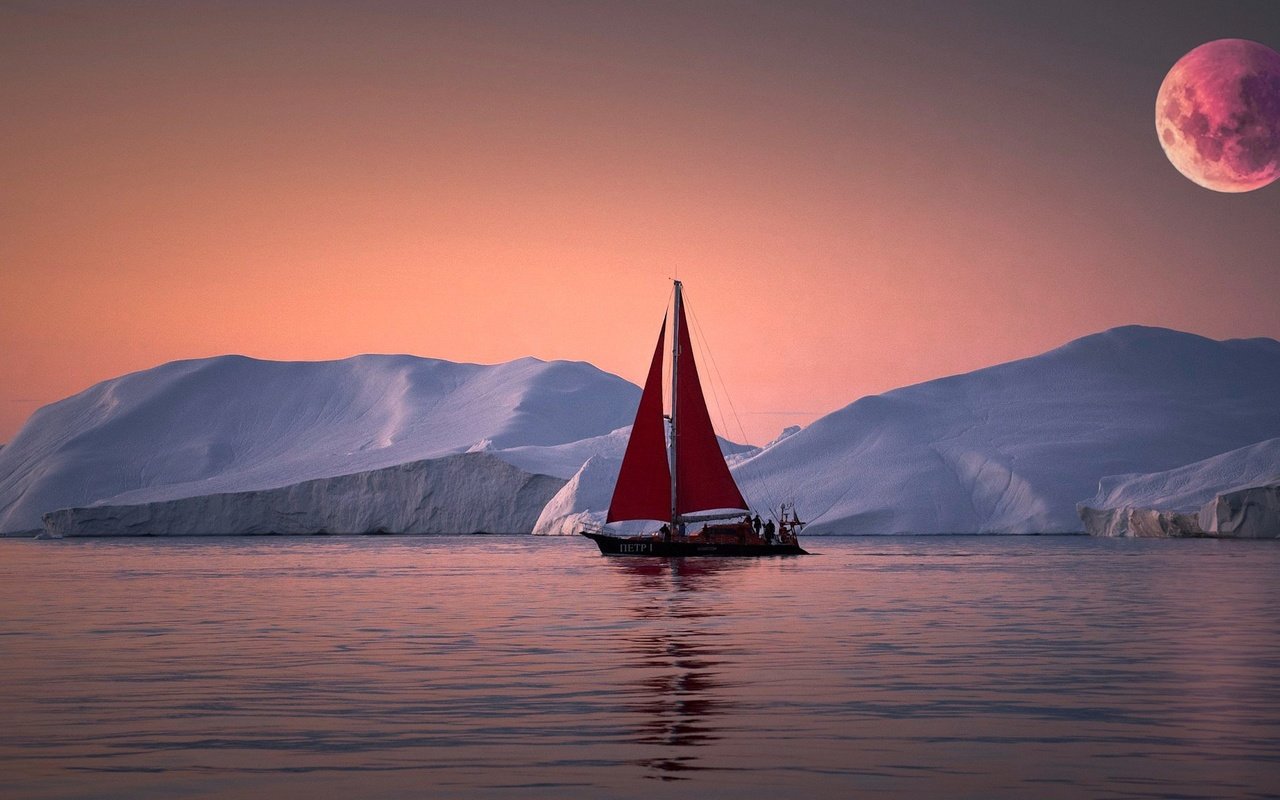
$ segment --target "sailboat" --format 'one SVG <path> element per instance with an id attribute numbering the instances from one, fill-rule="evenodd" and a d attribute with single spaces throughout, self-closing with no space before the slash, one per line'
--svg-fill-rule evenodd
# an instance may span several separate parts
<path id="1" fill-rule="evenodd" d="M 670 416 L 663 416 L 663 363 L 667 318 L 663 322 L 607 514 L 606 523 L 637 520 L 664 521 L 660 531 L 634 536 L 613 535 L 605 528 L 580 532 L 597 543 L 603 554 L 642 556 L 727 556 L 746 557 L 807 554 L 797 542 L 802 523 L 791 506 L 780 507 L 776 530 L 772 520 L 762 526 L 758 516 L 753 516 L 724 459 L 709 416 L 696 366 L 684 308 L 681 281 L 674 282 Z M 665 424 L 670 421 L 670 448 Z"/>

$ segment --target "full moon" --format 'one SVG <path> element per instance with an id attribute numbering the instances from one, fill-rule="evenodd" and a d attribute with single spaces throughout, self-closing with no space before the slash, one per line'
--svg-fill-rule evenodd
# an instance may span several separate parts
<path id="1" fill-rule="evenodd" d="M 1220 192 L 1246 192 L 1265 186 L 1280 177 L 1280 54 L 1263 44 L 1243 39 L 1219 39 L 1196 47 L 1175 63 L 1163 81 L 1157 96 L 1155 123 L 1160 142 L 1170 161 L 1184 176 L 1199 185 Z"/>

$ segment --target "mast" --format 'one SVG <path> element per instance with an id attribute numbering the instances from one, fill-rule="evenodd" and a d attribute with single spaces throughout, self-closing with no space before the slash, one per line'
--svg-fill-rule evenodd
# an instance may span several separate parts
<path id="1" fill-rule="evenodd" d="M 679 363 L 680 353 L 680 321 L 682 317 L 682 283 L 678 280 L 674 280 L 674 306 L 672 340 L 671 419 L 670 470 L 671 478 L 671 519 L 670 528 L 673 533 L 683 533 L 678 526 L 679 522 L 677 491 L 677 452 L 679 437 L 679 424 L 677 411 Z"/>

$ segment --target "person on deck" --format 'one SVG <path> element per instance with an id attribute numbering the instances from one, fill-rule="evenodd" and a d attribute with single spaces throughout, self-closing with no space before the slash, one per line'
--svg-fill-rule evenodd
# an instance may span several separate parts
<path id="1" fill-rule="evenodd" d="M 752 520 L 752 526 L 756 535 L 760 535 L 762 526 L 761 518 L 756 514 Z"/>
<path id="2" fill-rule="evenodd" d="M 764 537 L 769 544 L 772 544 L 774 539 L 775 526 L 773 521 L 770 520 L 764 524 Z"/>

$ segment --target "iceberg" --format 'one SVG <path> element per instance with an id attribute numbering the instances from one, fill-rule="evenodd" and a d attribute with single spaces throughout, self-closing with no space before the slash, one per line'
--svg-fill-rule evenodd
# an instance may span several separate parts
<path id="1" fill-rule="evenodd" d="M 586 363 L 527 358 L 496 365 L 463 364 L 410 356 L 369 355 L 329 362 L 274 362 L 231 356 L 176 362 L 102 382 L 78 394 L 39 409 L 0 453 L 0 533 L 39 529 L 43 513 L 92 505 L 135 506 L 185 498 L 242 493 L 292 486 L 310 480 L 357 474 L 477 449 L 494 455 L 508 449 L 547 448 L 607 435 L 630 423 L 640 389 Z M 568 479 L 586 457 L 559 471 Z"/>
<path id="2" fill-rule="evenodd" d="M 523 359 L 496 365 L 461 364 L 419 357 L 370 355 L 329 362 L 269 362 L 234 356 L 176 362 L 111 380 L 38 410 L 0 454 L 0 534 L 103 531 L 248 532 L 491 530 L 569 533 L 603 521 L 639 396 L 638 387 L 585 363 Z M 1280 342 L 1270 339 L 1217 341 L 1168 329 L 1131 326 L 1091 335 L 1037 356 L 866 397 L 757 449 L 720 440 L 739 486 L 762 515 L 789 501 L 809 523 L 805 534 L 980 533 L 1073 533 L 1109 527 L 1165 536 L 1201 531 L 1225 535 L 1267 535 L 1280 423 Z M 463 455 L 505 463 L 517 472 L 507 475 L 489 461 L 462 462 L 446 469 L 440 459 Z M 445 510 L 420 510 L 415 492 L 431 492 Z M 499 494 L 524 491 L 521 475 L 546 477 L 520 498 Z M 453 469 L 491 487 L 447 483 Z M 493 517 L 477 516 L 479 500 L 496 504 Z M 269 506 L 284 509 L 296 525 L 271 514 Z M 527 506 L 545 489 L 542 507 Z"/>
<path id="3" fill-rule="evenodd" d="M 1280 480 L 1263 486 L 1244 488 L 1218 495 L 1201 509 L 1198 515 L 1199 526 L 1210 536 L 1241 538 L 1280 538 Z"/>
<path id="4" fill-rule="evenodd" d="M 621 453 L 605 455 L 601 454 L 591 456 L 546 505 L 533 526 L 533 534 L 538 535 L 573 535 L 584 529 L 591 529 L 603 526 L 621 463 Z"/>
<path id="5" fill-rule="evenodd" d="M 1280 538 L 1280 438 L 1273 438 L 1170 470 L 1153 473 L 1103 477 L 1093 499 L 1080 503 L 1077 509 L 1088 533 L 1097 536 L 1162 537 L 1213 536 L 1244 538 Z"/>
<path id="6" fill-rule="evenodd" d="M 1101 476 L 1166 471 L 1280 435 L 1280 342 L 1270 339 L 1217 341 L 1168 329 L 1128 326 L 1085 337 L 1041 355 L 863 398 L 733 466 L 734 474 L 747 497 L 771 507 L 790 500 L 810 523 L 805 534 L 1080 533 L 1083 528 L 1076 502 L 1096 489 Z"/>

